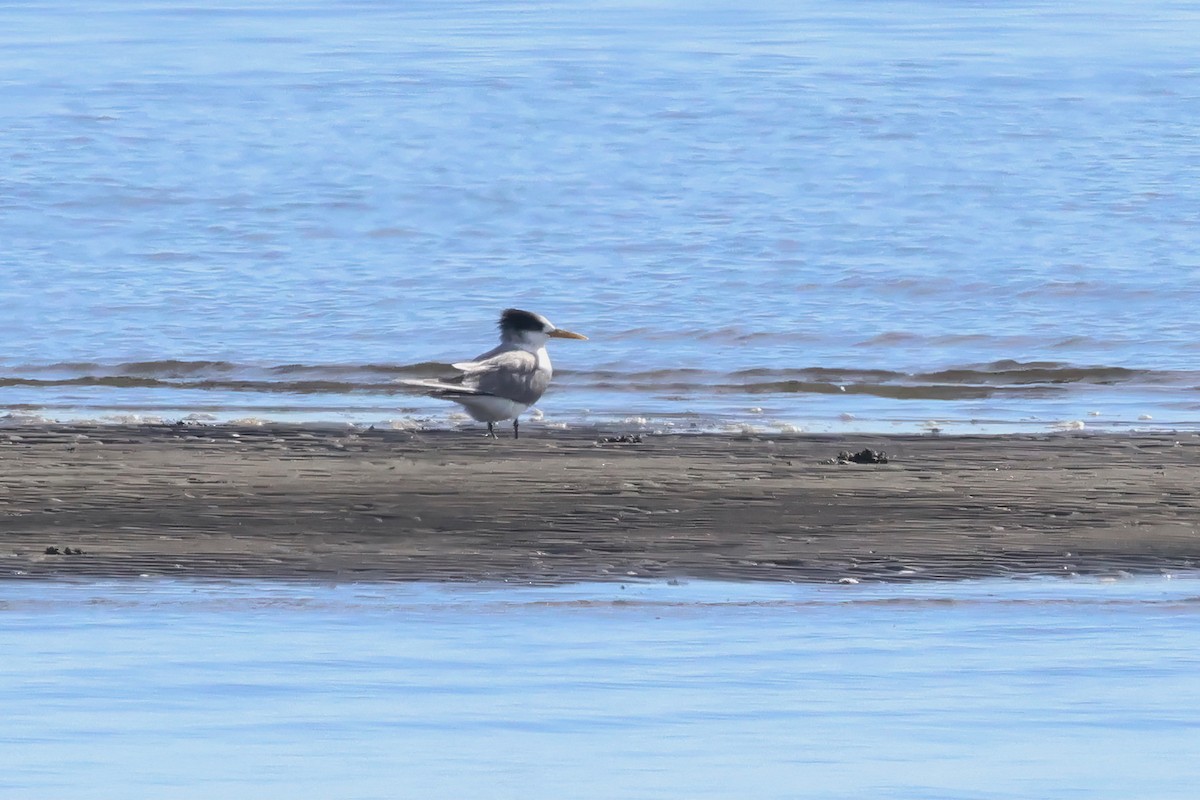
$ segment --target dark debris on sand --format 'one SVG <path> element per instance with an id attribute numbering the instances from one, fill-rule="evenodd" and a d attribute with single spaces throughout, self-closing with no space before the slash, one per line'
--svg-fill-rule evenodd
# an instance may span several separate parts
<path id="1" fill-rule="evenodd" d="M 639 444 L 643 442 L 642 436 L 637 434 L 624 434 L 617 436 L 608 436 L 600 438 L 599 443 L 608 444 Z"/>
<path id="2" fill-rule="evenodd" d="M 872 450 L 867 447 L 862 450 L 854 453 L 847 451 L 841 451 L 836 458 L 827 460 L 823 463 L 840 464 L 885 464 L 889 461 L 885 452 Z"/>

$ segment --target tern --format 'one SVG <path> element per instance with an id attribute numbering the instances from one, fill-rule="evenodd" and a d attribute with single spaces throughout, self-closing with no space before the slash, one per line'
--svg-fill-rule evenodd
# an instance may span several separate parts
<path id="1" fill-rule="evenodd" d="M 549 338 L 587 340 L 586 336 L 556 327 L 541 314 L 510 308 L 503 311 L 499 319 L 500 345 L 468 361 L 451 364 L 461 374 L 444 380 L 404 380 L 400 382 L 425 390 L 427 394 L 459 403 L 473 419 L 487 423 L 488 435 L 496 439 L 494 422 L 512 419 L 514 438 L 519 438 L 519 416 L 543 395 L 552 378 L 552 366 L 546 347 Z"/>

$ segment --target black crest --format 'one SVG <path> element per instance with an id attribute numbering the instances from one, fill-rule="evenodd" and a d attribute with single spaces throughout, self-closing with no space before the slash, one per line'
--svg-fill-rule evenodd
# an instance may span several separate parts
<path id="1" fill-rule="evenodd" d="M 513 308 L 509 308 L 502 312 L 498 325 L 502 333 L 509 332 L 524 332 L 545 331 L 546 327 L 543 319 L 534 313 Z"/>

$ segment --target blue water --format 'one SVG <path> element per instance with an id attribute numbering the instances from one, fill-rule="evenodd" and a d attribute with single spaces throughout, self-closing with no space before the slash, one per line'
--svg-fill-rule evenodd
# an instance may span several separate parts
<path id="1" fill-rule="evenodd" d="M 347 798 L 729 798 L 1192 798 L 1200 772 L 1195 753 L 1200 701 L 1200 580 L 1180 576 L 1173 580 L 987 582 L 899 587 L 697 584 L 641 584 L 536 588 L 405 584 L 332 587 L 144 581 L 82 584 L 0 582 L 0 705 L 0 795 L 24 798 Z"/>
<path id="2" fill-rule="evenodd" d="M 1196 4 L 1175 2 L 696 3 L 216 2 L 190 6 L 152 0 L 48 1 L 0 6 L 0 306 L 0 414 L 53 418 L 214 416 L 450 424 L 454 408 L 402 393 L 390 380 L 413 365 L 460 360 L 490 347 L 499 309 L 526 306 L 593 338 L 554 350 L 560 376 L 539 408 L 553 424 L 632 419 L 649 425 L 909 429 L 933 422 L 947 430 L 1043 428 L 1067 421 L 1100 428 L 1199 427 L 1200 359 L 1192 310 L 1200 305 L 1200 158 Z M 285 368 L 298 365 L 318 383 L 294 384 Z"/>

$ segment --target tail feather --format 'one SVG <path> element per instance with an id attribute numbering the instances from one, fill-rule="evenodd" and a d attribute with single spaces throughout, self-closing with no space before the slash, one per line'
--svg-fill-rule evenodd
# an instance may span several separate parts
<path id="1" fill-rule="evenodd" d="M 397 383 L 422 389 L 436 396 L 491 396 L 490 393 L 480 391 L 476 389 L 456 384 L 433 380 L 402 379 Z"/>

